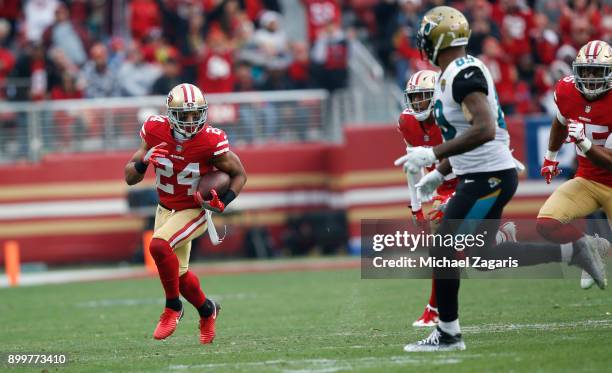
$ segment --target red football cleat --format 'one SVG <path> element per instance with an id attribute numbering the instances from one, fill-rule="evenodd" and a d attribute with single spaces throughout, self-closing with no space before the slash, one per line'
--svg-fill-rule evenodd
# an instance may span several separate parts
<path id="1" fill-rule="evenodd" d="M 208 317 L 200 319 L 200 325 L 199 323 L 200 331 L 200 344 L 207 344 L 212 343 L 215 337 L 215 323 L 221 308 L 219 304 L 213 301 L 214 305 L 214 310 L 212 315 Z"/>
<path id="2" fill-rule="evenodd" d="M 165 308 L 163 313 L 161 314 L 159 323 L 158 323 L 153 335 L 154 338 L 159 340 L 164 339 L 168 337 L 173 334 L 177 327 L 178 323 L 183 316 L 183 309 L 176 311 L 169 308 Z"/>
<path id="3" fill-rule="evenodd" d="M 420 318 L 415 321 L 412 325 L 415 327 L 428 327 L 437 325 L 439 321 L 439 316 L 437 308 L 432 307 L 428 304 L 426 307 L 424 312 Z"/>

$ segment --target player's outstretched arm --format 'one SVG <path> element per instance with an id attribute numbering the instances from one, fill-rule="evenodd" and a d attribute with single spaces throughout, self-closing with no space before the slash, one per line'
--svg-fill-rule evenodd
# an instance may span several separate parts
<path id="1" fill-rule="evenodd" d="M 565 141 L 568 135 L 568 131 L 567 126 L 563 124 L 559 121 L 558 117 L 555 116 L 553 120 L 549 136 L 548 151 L 556 154 L 559 150 Z"/>
<path id="2" fill-rule="evenodd" d="M 238 156 L 230 150 L 215 158 L 213 158 L 212 163 L 216 168 L 226 173 L 230 176 L 230 183 L 228 191 L 226 195 L 232 193 L 234 198 L 239 194 L 245 184 L 246 184 L 247 178 L 245 170 Z M 226 196 L 221 196 L 221 200 L 226 200 Z"/>
<path id="3" fill-rule="evenodd" d="M 135 152 L 133 156 L 130 160 L 126 165 L 124 170 L 125 180 L 128 185 L 134 185 L 138 183 L 143 180 L 146 171 L 146 167 L 143 173 L 139 172 L 136 168 L 136 163 L 143 159 L 143 158 L 147 152 L 148 148 L 147 144 L 143 140 L 139 149 Z"/>
<path id="4" fill-rule="evenodd" d="M 455 138 L 434 147 L 433 151 L 437 159 L 447 158 L 451 156 L 464 153 L 474 149 L 483 144 L 495 139 L 496 126 L 494 117 L 485 94 L 479 91 L 475 91 L 468 94 L 461 103 L 466 117 L 471 124 L 470 128 Z"/>

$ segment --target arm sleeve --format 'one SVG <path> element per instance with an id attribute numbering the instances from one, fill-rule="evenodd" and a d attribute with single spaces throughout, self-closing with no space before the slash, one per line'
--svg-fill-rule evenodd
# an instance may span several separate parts
<path id="1" fill-rule="evenodd" d="M 154 117 L 152 116 L 148 118 L 143 124 L 140 131 L 140 137 L 144 140 L 147 145 L 151 147 L 157 145 L 159 142 L 155 134 L 155 123 L 150 119 Z"/>
<path id="2" fill-rule="evenodd" d="M 213 133 L 215 133 L 215 140 L 213 146 L 213 157 L 219 156 L 229 151 L 229 142 L 227 136 L 224 131 L 220 130 L 221 129 L 214 128 Z"/>
<path id="3" fill-rule="evenodd" d="M 488 96 L 488 85 L 485 77 L 481 69 L 476 66 L 471 66 L 459 72 L 455 77 L 452 84 L 452 90 L 453 98 L 457 103 L 461 104 L 467 95 L 474 92 L 481 92 Z"/>
<path id="4" fill-rule="evenodd" d="M 557 85 L 557 87 L 553 93 L 554 102 L 555 104 L 556 116 L 559 122 L 563 125 L 567 125 L 567 121 L 565 117 L 561 112 L 559 108 L 558 99 L 557 95 L 558 95 L 557 91 L 559 85 Z"/>

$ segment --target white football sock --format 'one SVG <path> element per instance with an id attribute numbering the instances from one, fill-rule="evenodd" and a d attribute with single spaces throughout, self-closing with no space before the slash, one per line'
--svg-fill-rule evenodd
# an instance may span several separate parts
<path id="1" fill-rule="evenodd" d="M 461 333 L 460 327 L 458 319 L 455 320 L 450 322 L 439 321 L 438 325 L 442 331 L 452 335 L 456 335 Z"/>
<path id="2" fill-rule="evenodd" d="M 561 258 L 562 262 L 566 263 L 570 262 L 573 255 L 573 243 L 569 243 L 561 244 Z"/>

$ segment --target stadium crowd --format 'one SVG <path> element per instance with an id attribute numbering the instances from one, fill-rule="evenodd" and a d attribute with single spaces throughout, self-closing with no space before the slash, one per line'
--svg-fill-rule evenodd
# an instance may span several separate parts
<path id="1" fill-rule="evenodd" d="M 461 9 L 468 17 L 473 31 L 469 46 L 470 53 L 484 59 L 496 81 L 500 101 L 507 114 L 552 111 L 552 89 L 556 80 L 571 71 L 571 62 L 580 46 L 594 38 L 612 41 L 612 7 L 603 0 L 495 0 L 444 1 L 440 0 L 303 0 L 308 28 L 305 40 L 290 40 L 285 30 L 286 22 L 279 0 L 127 0 L 123 1 L 81 0 L 0 0 L 0 99 L 21 100 L 62 99 L 88 97 L 137 96 L 151 94 L 165 94 L 180 81 L 194 82 L 209 93 L 258 90 L 272 90 L 321 87 L 332 90 L 347 84 L 348 40 L 356 36 L 371 46 L 387 71 L 402 87 L 410 73 L 427 66 L 415 47 L 415 33 L 423 13 L 433 6 L 447 4 Z M 112 8 L 122 3 L 127 7 L 123 13 Z"/>
<path id="2" fill-rule="evenodd" d="M 183 81 L 196 83 L 210 93 L 257 90 L 274 90 L 315 87 L 333 89 L 346 85 L 347 41 L 341 28 L 339 7 L 335 2 L 331 13 L 319 12 L 311 22 L 308 42 L 289 40 L 283 27 L 283 18 L 278 0 L 144 0 L 118 1 L 0 0 L 0 85 L 7 86 L 2 95 L 5 99 L 20 100 L 59 99 L 86 97 L 138 96 L 149 94 L 165 94 L 175 85 Z M 126 16 L 121 19 L 113 4 L 126 4 Z M 117 21 L 125 21 L 118 28 Z"/>

